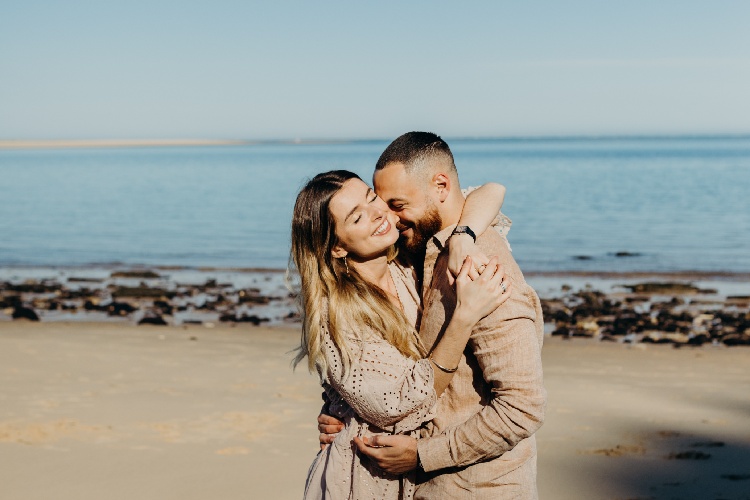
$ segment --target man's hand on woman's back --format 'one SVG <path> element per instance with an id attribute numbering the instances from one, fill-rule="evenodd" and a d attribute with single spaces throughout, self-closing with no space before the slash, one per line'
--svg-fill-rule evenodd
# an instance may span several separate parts
<path id="1" fill-rule="evenodd" d="M 332 416 L 322 413 L 317 417 L 318 424 L 320 448 L 323 450 L 327 447 L 327 445 L 333 442 L 337 434 L 344 428 L 344 423 Z"/>

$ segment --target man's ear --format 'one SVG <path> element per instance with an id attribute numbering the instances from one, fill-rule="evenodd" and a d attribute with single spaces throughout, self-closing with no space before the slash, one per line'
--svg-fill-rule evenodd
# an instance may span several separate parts
<path id="1" fill-rule="evenodd" d="M 438 198 L 441 203 L 447 199 L 451 189 L 451 182 L 450 177 L 443 173 L 437 173 L 432 179 L 432 185 L 436 190 L 438 194 Z"/>
<path id="2" fill-rule="evenodd" d="M 335 244 L 331 251 L 331 255 L 335 258 L 343 258 L 347 256 L 348 255 L 348 251 L 346 251 L 343 247 L 339 246 L 341 245 Z"/>

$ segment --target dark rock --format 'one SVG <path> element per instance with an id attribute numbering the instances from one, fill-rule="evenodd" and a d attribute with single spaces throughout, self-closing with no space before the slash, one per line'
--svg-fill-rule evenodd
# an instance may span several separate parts
<path id="1" fill-rule="evenodd" d="M 594 259 L 593 258 L 593 257 L 586 255 L 577 255 L 572 257 L 574 258 L 572 259 L 577 260 L 586 261 Z"/>
<path id="2" fill-rule="evenodd" d="M 301 316 L 298 312 L 292 311 L 291 311 L 282 319 L 286 322 L 290 322 L 292 323 L 301 321 Z"/>
<path id="3" fill-rule="evenodd" d="M 571 333 L 570 329 L 566 326 L 561 326 L 557 328 L 550 334 L 553 336 L 557 336 L 570 337 Z"/>
<path id="4" fill-rule="evenodd" d="M 699 346 L 711 341 L 710 340 L 710 339 L 707 335 L 703 334 L 697 334 L 699 335 L 695 335 L 688 340 L 688 345 L 689 345 Z"/>
<path id="5" fill-rule="evenodd" d="M 127 287 L 121 286 L 116 288 L 112 293 L 112 298 L 121 298 L 125 297 L 140 298 L 159 298 L 163 297 L 170 298 L 174 297 L 175 293 L 173 292 L 158 288 L 152 288 L 140 286 L 138 287 Z"/>
<path id="6" fill-rule="evenodd" d="M 701 442 L 696 442 L 690 445 L 691 447 L 710 448 L 718 448 L 723 447 L 727 444 L 726 443 L 721 441 L 705 441 Z"/>
<path id="7" fill-rule="evenodd" d="M 10 296 L 0 297 L 0 308 L 20 307 L 22 304 L 22 300 L 20 295 L 8 295 Z"/>
<path id="8" fill-rule="evenodd" d="M 720 477 L 731 481 L 739 481 L 750 480 L 750 474 L 724 474 Z"/>
<path id="9" fill-rule="evenodd" d="M 113 278 L 126 278 L 149 279 L 156 279 L 161 277 L 160 275 L 150 270 L 129 270 L 127 271 L 119 271 L 113 272 L 110 276 Z"/>
<path id="10" fill-rule="evenodd" d="M 706 460 L 712 457 L 711 455 L 703 452 L 690 450 L 691 451 L 678 452 L 674 452 L 669 454 L 666 458 L 669 459 L 694 460 Z"/>
<path id="11" fill-rule="evenodd" d="M 262 318 L 253 314 L 254 315 L 248 316 L 243 315 L 239 320 L 240 322 L 245 323 L 251 323 L 256 326 L 260 325 L 262 323 L 266 323 L 271 320 L 268 318 Z"/>
<path id="12" fill-rule="evenodd" d="M 691 284 L 672 282 L 657 283 L 659 282 L 650 282 L 631 285 L 619 285 L 630 290 L 634 293 L 644 293 L 670 295 L 673 294 L 693 294 L 697 293 L 701 290 Z"/>
<path id="13" fill-rule="evenodd" d="M 220 316 L 219 320 L 222 322 L 226 322 L 241 323 L 239 322 L 251 323 L 256 326 L 263 322 L 267 322 L 271 320 L 268 318 L 259 317 L 255 315 L 251 315 L 249 316 L 245 315 L 238 317 L 233 314 L 225 314 Z"/>
<path id="14" fill-rule="evenodd" d="M 556 322 L 569 322 L 571 319 L 571 315 L 565 311 L 563 310 L 557 310 L 551 315 L 553 320 Z M 550 315 L 545 315 L 548 316 Z"/>
<path id="15" fill-rule="evenodd" d="M 750 345 L 750 336 L 746 335 L 735 334 L 733 335 L 729 335 L 725 336 L 721 339 L 724 344 L 728 346 Z"/>
<path id="16" fill-rule="evenodd" d="M 108 304 L 106 308 L 108 315 L 113 316 L 126 316 L 132 313 L 138 309 L 136 307 L 126 302 L 116 302 L 114 301 Z"/>
<path id="17" fill-rule="evenodd" d="M 246 290 L 240 290 L 238 293 L 238 298 L 240 303 L 246 303 L 262 305 L 268 304 L 270 299 L 266 296 L 260 295 L 260 291 L 256 289 L 248 289 Z"/>
<path id="18" fill-rule="evenodd" d="M 222 322 L 236 322 L 239 320 L 234 312 L 231 313 L 226 313 L 219 316 L 219 321 Z"/>
<path id="19" fill-rule="evenodd" d="M 12 314 L 12 318 L 15 320 L 20 319 L 24 319 L 32 321 L 39 321 L 39 317 L 33 309 L 27 307 L 21 306 L 16 306 Z"/>
<path id="20" fill-rule="evenodd" d="M 6 289 L 20 293 L 30 293 L 39 294 L 56 292 L 62 289 L 62 284 L 54 281 L 44 281 L 40 282 L 29 282 L 16 285 L 8 284 Z"/>
<path id="21" fill-rule="evenodd" d="M 87 311 L 105 311 L 107 310 L 107 306 L 103 306 L 98 304 L 91 300 L 86 300 L 84 304 L 84 309 Z"/>
<path id="22" fill-rule="evenodd" d="M 631 311 L 632 312 L 623 312 L 615 318 L 612 324 L 612 329 L 611 333 L 618 336 L 643 330 L 642 325 L 639 325 L 640 319 L 638 315 Z"/>
<path id="23" fill-rule="evenodd" d="M 650 298 L 645 296 L 630 296 L 632 297 L 627 297 L 623 300 L 628 303 L 633 303 L 646 302 L 650 300 Z"/>
<path id="24" fill-rule="evenodd" d="M 614 256 L 619 258 L 624 257 L 638 257 L 642 255 L 643 254 L 636 252 L 620 251 L 615 253 L 614 252 Z"/>
<path id="25" fill-rule="evenodd" d="M 206 291 L 207 289 L 228 288 L 232 287 L 232 283 L 218 283 L 216 279 L 210 279 L 202 286 L 196 287 L 202 291 Z"/>
<path id="26" fill-rule="evenodd" d="M 155 308 L 159 309 L 160 312 L 165 315 L 173 315 L 174 308 L 169 302 L 162 300 L 155 300 L 153 304 Z"/>
<path id="27" fill-rule="evenodd" d="M 87 288 L 83 288 L 78 290 L 72 290 L 65 288 L 55 293 L 59 299 L 66 300 L 86 299 L 90 297 L 94 294 L 91 290 Z"/>
<path id="28" fill-rule="evenodd" d="M 162 326 L 166 326 L 167 322 L 163 318 L 161 315 L 152 314 L 143 317 L 138 323 L 138 325 L 145 325 L 143 324 Z"/>

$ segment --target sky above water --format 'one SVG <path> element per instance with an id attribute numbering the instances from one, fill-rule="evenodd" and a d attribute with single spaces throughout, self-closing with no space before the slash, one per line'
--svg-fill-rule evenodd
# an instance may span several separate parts
<path id="1" fill-rule="evenodd" d="M 445 136 L 484 136 L 750 133 L 750 1 L 643 1 L 621 2 L 581 1 L 371 2 L 131 0 L 126 2 L 5 0 L 0 5 L 0 139 L 195 138 L 263 139 L 282 138 L 392 138 L 409 129 L 431 130 Z"/>

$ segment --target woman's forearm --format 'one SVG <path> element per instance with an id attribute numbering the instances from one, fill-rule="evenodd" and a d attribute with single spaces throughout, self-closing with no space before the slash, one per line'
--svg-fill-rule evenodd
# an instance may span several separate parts
<path id="1" fill-rule="evenodd" d="M 430 353 L 429 358 L 433 365 L 434 371 L 434 388 L 439 397 L 452 380 L 455 371 L 462 357 L 463 352 L 469 339 L 474 322 L 465 317 L 461 312 L 460 309 L 456 309 L 453 316 L 440 341 Z"/>
<path id="2" fill-rule="evenodd" d="M 461 226 L 468 226 L 475 232 L 477 236 L 484 232 L 493 222 L 497 216 L 503 204 L 506 190 L 505 186 L 497 183 L 487 183 L 468 193 L 458 225 Z"/>

